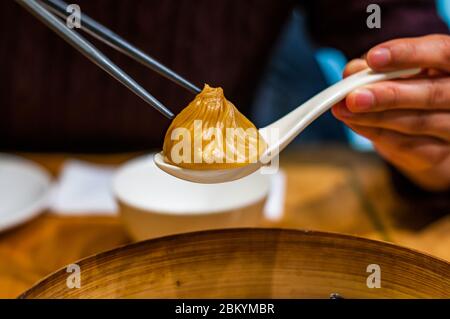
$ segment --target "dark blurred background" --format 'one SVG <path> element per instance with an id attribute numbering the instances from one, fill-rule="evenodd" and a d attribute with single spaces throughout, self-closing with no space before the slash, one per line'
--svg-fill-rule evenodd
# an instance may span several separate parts
<path id="1" fill-rule="evenodd" d="M 246 1 L 220 0 L 145 0 L 122 1 L 116 0 L 78 0 L 82 12 L 101 22 L 174 70 L 200 86 L 204 83 L 223 87 L 227 97 L 258 126 L 263 126 L 280 117 L 329 85 L 339 80 L 342 69 L 348 59 L 360 56 L 373 45 L 392 38 L 448 31 L 441 18 L 448 19 L 450 0 L 377 0 L 382 9 L 382 29 L 369 29 L 366 25 L 366 6 L 374 1 L 358 0 L 336 1 L 332 0 L 300 1 L 250 0 Z M 1 1 L 0 42 L 0 150 L 107 152 L 111 151 L 140 150 L 161 147 L 163 137 L 170 122 L 85 58 L 13 1 Z M 130 59 L 86 36 L 114 61 L 177 114 L 192 99 L 192 95 Z M 347 130 L 327 112 L 298 138 L 298 143 L 349 143 L 366 150 L 370 145 Z"/>

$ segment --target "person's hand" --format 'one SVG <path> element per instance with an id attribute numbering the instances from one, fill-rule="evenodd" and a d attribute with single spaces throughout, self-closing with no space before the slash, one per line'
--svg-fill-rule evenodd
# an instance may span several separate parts
<path id="1" fill-rule="evenodd" d="M 418 67 L 422 68 L 422 73 L 412 78 L 380 82 L 357 89 L 348 95 L 345 100 L 333 107 L 332 111 L 335 117 L 347 124 L 351 129 L 372 141 L 377 152 L 417 184 L 426 189 L 436 191 L 450 189 L 450 35 L 431 35 L 423 37 L 399 39 L 383 43 L 371 49 L 364 59 L 353 60 L 347 66 L 344 72 L 345 77 L 368 67 L 378 71 L 386 71 Z"/>

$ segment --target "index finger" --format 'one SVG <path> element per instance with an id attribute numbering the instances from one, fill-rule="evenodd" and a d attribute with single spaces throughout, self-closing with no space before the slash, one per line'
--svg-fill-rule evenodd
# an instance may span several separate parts
<path id="1" fill-rule="evenodd" d="M 368 65 L 373 69 L 377 71 L 388 71 L 392 70 L 418 67 L 425 68 L 438 68 L 446 71 L 450 71 L 450 36 L 446 35 L 431 35 L 422 37 L 397 39 L 389 41 L 376 46 L 369 51 L 366 58 Z"/>

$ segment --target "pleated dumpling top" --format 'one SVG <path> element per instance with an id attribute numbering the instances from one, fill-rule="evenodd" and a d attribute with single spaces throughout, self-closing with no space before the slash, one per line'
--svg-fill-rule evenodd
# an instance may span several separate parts
<path id="1" fill-rule="evenodd" d="M 205 85 L 203 89 L 188 106 L 177 115 L 171 124 L 165 136 L 163 150 L 166 162 L 184 168 L 201 170 L 214 169 L 226 169 L 239 167 L 257 162 L 267 145 L 254 125 L 230 102 L 225 98 L 222 88 L 215 88 Z"/>

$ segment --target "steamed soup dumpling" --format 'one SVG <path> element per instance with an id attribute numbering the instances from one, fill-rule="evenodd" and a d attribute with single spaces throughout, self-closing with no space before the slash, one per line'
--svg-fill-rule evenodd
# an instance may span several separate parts
<path id="1" fill-rule="evenodd" d="M 205 85 L 203 89 L 188 106 L 177 115 L 171 124 L 165 136 L 163 150 L 166 162 L 181 167 L 191 169 L 225 169 L 239 167 L 257 162 L 267 146 L 256 128 L 244 115 L 240 113 L 234 105 L 225 98 L 222 88 L 215 88 Z"/>

